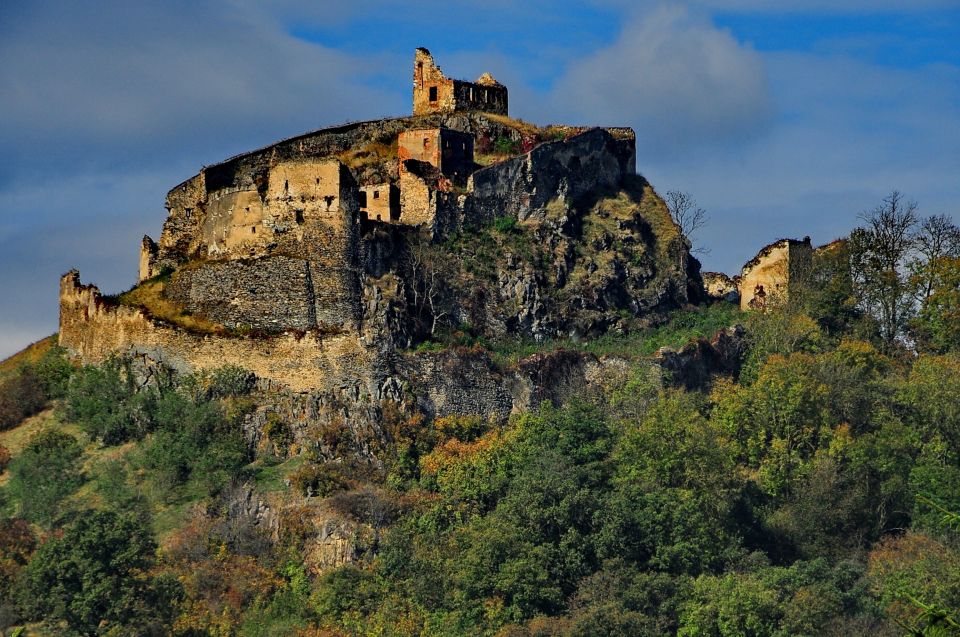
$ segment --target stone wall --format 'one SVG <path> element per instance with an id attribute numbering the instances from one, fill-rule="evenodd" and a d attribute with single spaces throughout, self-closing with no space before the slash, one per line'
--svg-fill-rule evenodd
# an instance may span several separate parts
<path id="1" fill-rule="evenodd" d="M 741 310 L 761 309 L 771 302 L 786 300 L 809 273 L 813 250 L 808 236 L 804 240 L 782 239 L 763 248 L 752 260 L 745 264 L 741 272 L 739 283 Z"/>
<path id="2" fill-rule="evenodd" d="M 78 271 L 71 271 L 61 278 L 59 344 L 83 363 L 100 363 L 116 353 L 150 358 L 182 372 L 233 365 L 248 369 L 261 378 L 295 391 L 330 389 L 357 395 L 378 394 L 380 384 L 371 371 L 378 369 L 376 339 L 355 332 L 335 335 L 321 335 L 314 332 L 303 335 L 290 333 L 269 337 L 236 337 L 191 333 L 154 321 L 139 309 L 113 305 L 103 298 L 95 285 L 81 285 Z"/>
<path id="3" fill-rule="evenodd" d="M 360 197 L 359 208 L 361 213 L 367 220 L 388 221 L 398 221 L 400 217 L 400 195 L 398 187 L 390 182 L 360 186 Z"/>
<path id="4" fill-rule="evenodd" d="M 408 159 L 428 163 L 438 169 L 441 174 L 459 185 L 465 185 L 468 177 L 476 167 L 474 163 L 474 135 L 447 128 L 437 128 L 435 129 L 417 129 L 405 131 L 398 136 L 398 151 L 399 171 L 400 177 L 407 171 L 405 163 Z"/>
<path id="5" fill-rule="evenodd" d="M 417 48 L 415 52 L 413 84 L 413 114 L 418 115 L 441 112 L 449 112 L 475 110 L 504 115 L 508 114 L 508 89 L 498 82 L 488 73 L 484 73 L 475 83 L 446 78 L 428 50 L 424 48 Z"/>

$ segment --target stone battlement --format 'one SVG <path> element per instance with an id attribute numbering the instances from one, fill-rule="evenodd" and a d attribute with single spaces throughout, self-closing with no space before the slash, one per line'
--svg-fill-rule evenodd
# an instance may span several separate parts
<path id="1" fill-rule="evenodd" d="M 507 90 L 486 73 L 475 84 L 446 79 L 425 49 L 418 49 L 415 58 L 414 116 L 355 123 L 307 133 L 212 165 L 170 190 L 166 198 L 167 216 L 159 239 L 142 238 L 138 288 L 122 296 L 123 304 L 104 298 L 95 287 L 82 285 L 75 270 L 61 280 L 61 345 L 85 362 L 99 362 L 114 353 L 130 353 L 162 359 L 175 367 L 208 367 L 232 363 L 246 367 L 265 379 L 298 389 L 374 383 L 397 347 L 406 347 L 422 324 L 424 312 L 417 249 L 509 216 L 532 228 L 560 211 L 593 204 L 588 200 L 617 192 L 635 172 L 635 137 L 632 130 L 557 126 L 541 128 L 506 118 Z M 204 333 L 191 331 L 191 325 L 206 325 Z"/>

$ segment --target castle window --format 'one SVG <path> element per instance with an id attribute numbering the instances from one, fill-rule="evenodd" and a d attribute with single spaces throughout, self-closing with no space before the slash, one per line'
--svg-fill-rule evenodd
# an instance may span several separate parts
<path id="1" fill-rule="evenodd" d="M 320 179 L 318 178 L 316 178 L 316 185 L 319 185 L 320 183 Z"/>
<path id="2" fill-rule="evenodd" d="M 303 211 L 301 210 L 296 210 L 295 213 L 295 220 L 297 224 L 301 224 L 304 222 L 304 218 Z"/>
<path id="3" fill-rule="evenodd" d="M 289 184 L 288 180 L 285 180 L 284 189 L 286 191 L 290 190 L 289 189 Z"/>
<path id="4" fill-rule="evenodd" d="M 438 101 L 438 90 L 436 86 L 431 86 L 429 89 L 429 101 L 434 102 Z"/>
<path id="5" fill-rule="evenodd" d="M 256 227 L 254 226 L 252 226 L 251 229 L 252 234 L 255 234 L 256 232 Z"/>
<path id="6" fill-rule="evenodd" d="M 359 205 L 362 209 L 367 207 L 367 192 L 363 191 L 359 191 Z"/>
<path id="7" fill-rule="evenodd" d="M 373 198 L 375 199 L 379 199 L 379 194 L 380 194 L 378 190 L 375 190 L 373 194 Z"/>
<path id="8" fill-rule="evenodd" d="M 483 96 L 484 102 L 487 102 L 488 100 L 488 93 L 487 89 L 484 89 L 484 93 Z"/>

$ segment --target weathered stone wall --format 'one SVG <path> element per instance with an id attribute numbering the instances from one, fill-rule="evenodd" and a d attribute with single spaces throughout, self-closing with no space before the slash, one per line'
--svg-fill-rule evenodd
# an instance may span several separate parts
<path id="1" fill-rule="evenodd" d="M 85 363 L 100 363 L 114 354 L 130 354 L 149 358 L 184 372 L 235 365 L 248 369 L 259 377 L 295 391 L 326 389 L 351 392 L 355 395 L 378 393 L 380 384 L 371 370 L 378 370 L 377 358 L 380 354 L 376 337 L 354 332 L 336 335 L 320 335 L 314 332 L 303 335 L 288 333 L 271 337 L 252 338 L 194 334 L 152 320 L 140 310 L 108 304 L 95 286 L 80 284 L 79 273 L 72 271 L 61 278 L 59 343 L 72 355 Z"/>
<path id="2" fill-rule="evenodd" d="M 811 266 L 812 248 L 809 237 L 802 240 L 783 239 L 766 246 L 750 261 L 742 268 L 739 284 L 741 309 L 746 310 L 763 308 L 766 304 L 775 300 L 784 301 L 809 272 Z"/>
<path id="3" fill-rule="evenodd" d="M 397 186 L 390 183 L 379 183 L 360 187 L 360 201 L 359 206 L 360 212 L 369 220 L 386 221 L 398 221 L 400 217 L 400 194 Z"/>
<path id="4" fill-rule="evenodd" d="M 142 239 L 141 244 L 138 273 L 138 283 L 157 275 L 159 271 L 157 264 L 159 250 L 158 246 L 150 237 L 145 235 Z"/>
<path id="5" fill-rule="evenodd" d="M 456 110 L 476 110 L 490 113 L 508 115 L 508 91 L 506 87 L 495 80 L 489 74 L 485 74 L 476 82 L 469 82 L 461 80 L 453 80 L 452 88 Z"/>
<path id="6" fill-rule="evenodd" d="M 399 172 L 401 176 L 407 171 L 405 162 L 410 159 L 428 163 L 438 169 L 441 174 L 459 185 L 464 185 L 475 168 L 474 159 L 474 135 L 446 128 L 418 129 L 405 131 L 398 136 L 398 150 Z"/>
<path id="7" fill-rule="evenodd" d="M 503 115 L 508 114 L 508 89 L 498 82 L 488 73 L 483 74 L 476 83 L 446 78 L 428 50 L 423 47 L 415 50 L 413 85 L 413 114 L 418 115 L 433 113 L 474 110 Z"/>
<path id="8" fill-rule="evenodd" d="M 164 291 L 165 296 L 194 314 L 230 328 L 248 328 L 260 331 L 306 330 L 318 328 L 316 300 L 310 261 L 283 256 L 275 256 L 247 261 L 230 260 L 205 263 L 202 267 L 182 269 L 174 273 Z M 332 327 L 342 328 L 342 321 L 337 321 Z M 353 313 L 347 308 L 346 317 Z"/>
<path id="9" fill-rule="evenodd" d="M 553 200 L 577 202 L 588 195 L 596 197 L 617 189 L 626 175 L 630 175 L 635 162 L 633 140 L 617 140 L 608 132 L 602 129 L 592 129 L 565 140 L 543 144 L 524 155 L 501 162 L 475 172 L 469 181 L 470 194 L 465 205 L 465 217 L 468 222 L 482 224 L 500 216 L 511 216 L 523 221 L 532 216 L 545 217 L 547 205 Z"/>

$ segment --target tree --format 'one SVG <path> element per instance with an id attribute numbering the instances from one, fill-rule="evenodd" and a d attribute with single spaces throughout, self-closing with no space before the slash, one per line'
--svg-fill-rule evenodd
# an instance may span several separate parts
<path id="1" fill-rule="evenodd" d="M 924 271 L 929 278 L 924 283 L 929 286 L 929 291 L 923 299 L 918 313 L 911 326 L 911 334 L 915 341 L 919 350 L 943 353 L 960 349 L 960 258 L 946 256 L 938 258 L 927 265 Z"/>
<path id="2" fill-rule="evenodd" d="M 48 525 L 59 515 L 59 504 L 83 482 L 80 465 L 82 450 L 74 436 L 52 429 L 37 433 L 11 464 L 11 479 L 8 487 L 11 494 L 20 505 L 20 515 L 31 521 Z"/>
<path id="3" fill-rule="evenodd" d="M 917 296 L 921 302 L 929 299 L 934 290 L 935 285 L 938 279 L 935 267 L 942 259 L 960 257 L 960 230 L 947 215 L 935 215 L 923 219 L 915 238 L 916 248 L 919 258 L 913 263 L 911 268 L 914 272 L 914 279 L 917 285 Z"/>
<path id="4" fill-rule="evenodd" d="M 451 314 L 453 309 L 453 302 L 449 283 L 457 276 L 450 257 L 419 234 L 407 238 L 408 258 L 413 306 L 419 317 L 430 325 L 430 336 L 434 336 L 441 322 Z"/>
<path id="5" fill-rule="evenodd" d="M 879 320 L 881 336 L 889 350 L 901 336 L 911 313 L 913 301 L 910 290 L 906 269 L 916 245 L 914 231 L 918 222 L 916 202 L 905 201 L 901 192 L 894 190 L 879 206 L 861 215 L 865 225 L 854 230 L 850 235 L 851 265 L 855 287 L 864 310 L 874 315 Z"/>
<path id="6" fill-rule="evenodd" d="M 708 223 L 708 217 L 706 211 L 697 205 L 696 201 L 690 193 L 672 189 L 665 194 L 665 201 L 672 218 L 679 228 L 682 235 L 690 241 L 692 248 L 694 235 Z M 701 245 L 690 251 L 700 254 L 708 254 L 709 250 Z"/>
<path id="7" fill-rule="evenodd" d="M 85 514 L 64 530 L 63 535 L 49 540 L 39 548 L 22 573 L 18 583 L 17 597 L 27 619 L 64 621 L 75 631 L 84 635 L 103 634 L 118 626 L 130 626 L 123 634 L 136 634 L 152 623 L 165 623 L 171 618 L 173 605 L 182 591 L 174 578 L 150 577 L 147 572 L 153 564 L 156 545 L 146 524 L 131 515 L 122 515 L 112 511 L 98 511 Z"/>

